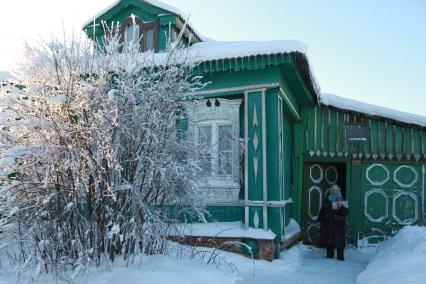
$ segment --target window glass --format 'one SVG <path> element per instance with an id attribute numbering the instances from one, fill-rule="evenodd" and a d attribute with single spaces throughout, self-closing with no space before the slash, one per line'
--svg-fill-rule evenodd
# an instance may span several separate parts
<path id="1" fill-rule="evenodd" d="M 148 29 L 147 28 L 145 36 L 146 38 L 146 50 L 149 51 L 153 51 L 154 49 L 154 29 L 152 28 Z"/>
<path id="2" fill-rule="evenodd" d="M 139 26 L 137 25 L 132 24 L 132 25 L 127 26 L 125 30 L 125 41 L 126 45 L 135 44 L 137 44 L 139 41 L 140 37 L 140 33 Z"/>
<path id="3" fill-rule="evenodd" d="M 232 175 L 232 151 L 233 153 L 232 146 L 232 125 L 219 125 L 218 130 L 218 155 L 219 155 L 218 159 L 219 163 L 218 168 L 218 175 Z"/>
<path id="4" fill-rule="evenodd" d="M 212 161 L 211 149 L 212 143 L 212 126 L 201 126 L 199 127 L 198 128 L 198 132 L 199 142 L 201 146 L 200 153 L 200 167 L 202 170 L 202 174 L 205 175 L 211 175 Z"/>

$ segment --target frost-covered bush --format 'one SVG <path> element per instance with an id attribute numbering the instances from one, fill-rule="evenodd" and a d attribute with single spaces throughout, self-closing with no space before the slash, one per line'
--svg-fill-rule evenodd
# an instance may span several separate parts
<path id="1" fill-rule="evenodd" d="M 202 86 L 200 77 L 192 76 L 191 72 L 197 63 L 186 51 L 171 43 L 162 54 L 140 53 L 136 46 L 121 46 L 117 31 L 107 31 L 108 37 L 103 39 L 102 47 L 94 50 L 92 42 L 72 39 L 61 42 L 57 40 L 34 47 L 27 47 L 19 78 L 19 86 L 9 85 L 2 88 L 0 94 L 0 156 L 1 172 L 0 207 L 11 223 L 4 227 L 9 238 L 19 243 L 21 262 L 26 263 L 36 262 L 40 269 L 47 271 L 80 270 L 90 263 L 99 264 L 103 258 L 113 261 L 117 253 L 128 259 L 138 253 L 153 254 L 165 252 L 166 238 L 181 210 L 202 218 L 204 211 L 194 178 L 199 169 L 191 159 L 191 151 L 198 148 L 179 131 L 179 116 L 188 93 Z"/>

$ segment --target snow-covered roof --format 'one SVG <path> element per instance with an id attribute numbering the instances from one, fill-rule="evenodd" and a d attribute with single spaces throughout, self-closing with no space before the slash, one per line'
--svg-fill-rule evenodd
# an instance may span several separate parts
<path id="1" fill-rule="evenodd" d="M 206 41 L 211 40 L 198 32 L 190 22 L 189 20 L 189 16 L 188 16 L 176 7 L 169 5 L 157 0 L 139 0 L 140 2 L 144 2 L 161 9 L 167 11 L 180 17 L 183 22 L 186 22 L 187 25 L 195 34 L 197 36 L 203 41 Z M 92 17 L 83 24 L 83 28 L 90 25 L 97 19 L 107 12 L 108 11 L 113 8 L 121 2 L 121 0 L 116 0 L 113 2 L 105 8 Z"/>
<path id="2" fill-rule="evenodd" d="M 375 105 L 370 104 L 339 96 L 333 94 L 325 93 L 321 93 L 320 104 L 331 106 L 343 110 L 352 111 L 368 115 L 369 116 L 385 118 L 404 123 L 426 127 L 426 116 L 418 115 Z"/>
<path id="3" fill-rule="evenodd" d="M 215 41 L 211 40 L 204 42 L 200 42 L 193 44 L 190 48 L 191 55 L 201 62 L 210 61 L 242 58 L 260 55 L 278 55 L 296 52 L 302 54 L 303 60 L 308 77 L 306 83 L 312 86 L 313 96 L 320 96 L 320 86 L 313 71 L 307 55 L 308 48 L 304 43 L 294 40 L 253 41 Z"/>
<path id="4" fill-rule="evenodd" d="M 299 52 L 304 54 L 308 51 L 306 45 L 299 41 L 289 40 L 277 40 L 275 41 L 212 41 L 195 43 L 190 47 L 190 51 L 196 56 L 197 60 L 204 61 L 208 61 L 229 59 L 240 58 L 259 55 L 267 55 L 282 54 L 294 52 Z"/>

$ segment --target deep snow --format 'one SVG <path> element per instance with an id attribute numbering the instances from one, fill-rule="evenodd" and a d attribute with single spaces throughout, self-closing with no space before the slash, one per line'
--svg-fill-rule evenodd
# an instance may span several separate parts
<path id="1" fill-rule="evenodd" d="M 127 284 L 150 283 L 157 284 L 167 283 L 202 284 L 260 283 L 264 284 L 287 283 L 319 284 L 326 283 L 347 284 L 356 283 L 356 276 L 365 269 L 369 259 L 372 255 L 371 251 L 346 249 L 346 262 L 341 262 L 335 259 L 325 259 L 325 250 L 299 244 L 281 253 L 281 258 L 273 261 L 255 260 L 236 254 L 227 252 L 221 252 L 219 269 L 214 265 L 205 265 L 214 249 L 204 248 L 198 248 L 198 256 L 205 255 L 204 260 L 197 258 L 187 261 L 185 257 L 178 260 L 170 257 L 158 256 L 143 257 L 141 261 L 136 261 L 128 267 L 120 261 L 116 262 L 109 273 L 104 266 L 91 272 L 88 277 L 84 276 L 77 277 L 75 284 L 91 283 L 96 284 Z M 0 284 L 10 284 L 18 282 L 12 279 L 8 281 L 0 276 Z M 39 283 L 53 283 L 55 282 L 44 277 Z"/>
<path id="2" fill-rule="evenodd" d="M 330 283 L 343 284 L 422 284 L 426 283 L 426 227 L 409 226 L 404 228 L 394 237 L 381 244 L 378 248 L 370 247 L 359 249 L 345 249 L 345 262 L 325 258 L 325 250 L 300 244 L 282 252 L 280 258 L 271 262 L 260 260 L 254 260 L 237 254 L 226 252 L 220 252 L 212 266 L 204 264 L 211 256 L 219 252 L 209 248 L 201 248 L 193 249 L 172 244 L 171 256 L 181 256 L 177 258 L 162 256 L 145 256 L 128 266 L 121 261 L 115 262 L 113 266 L 108 269 L 104 266 L 90 272 L 87 276 L 81 275 L 76 278 L 74 283 L 79 284 L 87 283 L 100 284 L 174 283 L 190 284 L 195 283 L 211 284 L 215 283 L 224 284 L 241 283 L 250 284 L 254 283 L 269 284 L 281 283 L 322 284 Z M 13 273 L 7 273 L 4 265 L 8 262 L 4 258 L 0 265 L 0 284 L 24 283 L 23 278 L 17 279 L 13 277 Z M 44 276 L 36 283 L 56 283 L 53 279 Z M 194 257 L 188 259 L 189 254 Z"/>
<path id="3" fill-rule="evenodd" d="M 426 284 L 426 227 L 408 226 L 402 229 L 392 238 L 382 243 L 378 249 L 377 255 L 373 257 L 368 265 L 366 270 L 359 275 L 358 280 L 358 284 L 380 284 L 384 283 L 389 284 Z"/>

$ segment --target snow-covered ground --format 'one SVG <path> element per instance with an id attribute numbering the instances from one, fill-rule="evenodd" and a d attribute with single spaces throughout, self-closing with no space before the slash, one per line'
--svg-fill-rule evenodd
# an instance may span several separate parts
<path id="1" fill-rule="evenodd" d="M 386 241 L 379 247 L 377 255 L 373 257 L 368 265 L 366 270 L 359 275 L 358 280 L 358 284 L 380 284 L 384 283 L 389 284 L 426 284 L 426 227 L 409 226 L 400 230 L 396 236 Z"/>
<path id="2" fill-rule="evenodd" d="M 146 256 L 128 266 L 119 261 L 107 269 L 104 265 L 85 276 L 81 275 L 76 278 L 74 283 L 79 284 L 87 283 L 100 284 L 176 283 L 190 284 L 195 283 L 211 284 L 256 283 L 266 284 L 287 283 L 320 284 L 324 283 L 355 284 L 415 284 L 426 283 L 426 227 L 405 227 L 395 237 L 385 242 L 378 248 L 346 249 L 344 262 L 333 259 L 325 259 L 325 250 L 299 244 L 282 252 L 280 259 L 271 262 L 260 260 L 254 260 L 234 253 L 224 252 L 212 257 L 217 251 L 207 248 L 200 248 L 193 250 L 187 247 L 175 246 L 175 250 L 172 254 L 180 256 L 176 258 L 163 256 Z M 26 281 L 14 279 L 12 274 L 5 273 L 0 262 L 0 284 L 26 283 Z M 56 283 L 53 279 L 44 277 L 35 283 Z M 205 264 L 209 259 L 213 260 L 209 266 Z M 188 255 L 194 256 L 188 260 Z"/>
<path id="3" fill-rule="evenodd" d="M 185 284 L 201 283 L 206 284 L 231 284 L 235 283 L 238 277 L 232 273 L 228 273 L 217 269 L 213 266 L 194 261 L 178 261 L 169 257 L 163 256 L 153 256 L 147 257 L 136 266 L 128 267 L 119 265 L 113 269 L 112 273 L 104 273 L 106 272 L 95 273 L 89 277 L 80 277 L 75 284 L 84 284 L 88 283 L 97 284 L 137 284 L 141 283 L 164 284 L 178 283 Z"/>
<path id="4" fill-rule="evenodd" d="M 78 276 L 74 283 L 79 284 L 87 283 L 98 284 L 128 284 L 151 283 L 155 284 L 170 283 L 181 283 L 185 284 L 200 283 L 206 284 L 257 283 L 267 284 L 282 283 L 302 283 L 306 284 L 313 283 L 317 284 L 326 283 L 356 283 L 356 276 L 364 270 L 371 255 L 371 251 L 346 249 L 346 262 L 341 262 L 335 259 L 325 259 L 325 250 L 303 245 L 297 245 L 281 254 L 281 258 L 273 261 L 255 260 L 233 253 L 225 252 L 220 252 L 220 266 L 205 264 L 214 250 L 201 248 L 198 253 L 205 252 L 204 260 L 196 259 L 188 260 L 184 257 L 178 260 L 174 258 L 162 256 L 143 257 L 141 261 L 136 261 L 128 267 L 123 263 L 119 261 L 110 268 L 110 272 L 104 267 L 89 273 L 89 276 Z M 21 280 L 10 279 L 6 277 L 0 278 L 0 284 L 25 283 Z M 39 283 L 53 283 L 55 282 L 44 277 Z"/>
<path id="5" fill-rule="evenodd" d="M 259 283 L 264 284 L 269 283 L 273 284 L 278 283 L 324 284 L 329 283 L 349 284 L 356 283 L 357 275 L 364 270 L 370 258 L 374 254 L 374 250 L 357 250 L 347 249 L 345 252 L 346 261 L 342 262 L 335 259 L 325 259 L 325 250 L 303 245 L 298 245 L 282 253 L 281 258 L 272 262 L 262 261 L 256 261 L 255 266 L 256 266 L 254 274 L 248 263 L 244 266 L 238 265 L 240 274 L 243 279 L 240 283 Z M 240 264 L 241 260 L 233 259 L 235 263 Z"/>

